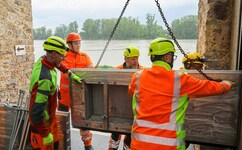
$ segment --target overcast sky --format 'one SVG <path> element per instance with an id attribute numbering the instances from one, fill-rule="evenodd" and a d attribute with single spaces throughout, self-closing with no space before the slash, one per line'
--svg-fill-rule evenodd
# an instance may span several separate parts
<path id="1" fill-rule="evenodd" d="M 54 29 L 56 27 L 62 24 L 68 25 L 70 22 L 77 21 L 80 28 L 85 20 L 89 18 L 93 19 L 112 18 L 118 18 L 124 5 L 127 0 L 32 0 L 33 23 L 33 27 L 36 28 L 44 26 Z M 167 19 L 169 24 L 170 24 L 172 20 L 180 18 L 187 15 L 197 15 L 198 9 L 198 0 L 159 0 L 159 1 Z M 130 0 L 129 4 L 124 14 L 125 17 L 131 16 L 133 18 L 137 18 L 141 23 L 145 24 L 145 15 L 148 13 L 154 15 L 159 24 L 163 26 L 163 23 L 154 0 Z"/>

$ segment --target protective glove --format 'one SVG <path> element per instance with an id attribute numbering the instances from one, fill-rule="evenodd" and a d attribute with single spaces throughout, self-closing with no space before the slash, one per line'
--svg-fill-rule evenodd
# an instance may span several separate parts
<path id="1" fill-rule="evenodd" d="M 229 85 L 231 87 L 232 86 L 232 82 L 227 80 L 223 80 L 222 83 L 225 84 Z"/>
<path id="2" fill-rule="evenodd" d="M 74 74 L 73 75 L 72 73 L 71 78 L 80 83 L 82 83 L 82 79 L 84 78 L 81 78 L 78 76 Z"/>
<path id="3" fill-rule="evenodd" d="M 51 145 L 53 142 L 53 136 L 50 132 L 48 135 L 49 136 L 43 137 L 43 145 L 47 146 L 45 145 Z"/>

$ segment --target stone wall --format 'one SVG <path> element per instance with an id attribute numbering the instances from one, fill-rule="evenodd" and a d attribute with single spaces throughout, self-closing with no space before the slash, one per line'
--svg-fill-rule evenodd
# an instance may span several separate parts
<path id="1" fill-rule="evenodd" d="M 198 46 L 198 51 L 203 54 L 207 59 L 210 62 L 206 64 L 206 69 L 213 70 L 226 70 L 231 69 L 231 35 L 232 37 L 231 31 L 233 27 L 232 22 L 234 11 L 233 13 L 234 1 L 232 0 L 200 0 L 199 3 L 199 13 L 198 11 L 199 25 Z"/>
<path id="2" fill-rule="evenodd" d="M 34 55 L 32 27 L 32 11 L 31 0 L 0 0 L 0 45 L 0 101 L 3 102 L 8 101 L 12 102 L 16 102 L 18 99 L 20 89 L 24 90 L 26 94 L 24 95 L 28 95 L 29 80 L 31 73 L 32 68 L 34 61 Z M 16 55 L 15 46 L 18 45 L 25 45 L 25 49 L 26 55 Z"/>
<path id="3" fill-rule="evenodd" d="M 198 51 L 204 55 L 208 61 L 206 64 L 206 69 L 213 70 L 233 70 L 238 69 L 237 64 L 239 60 L 238 53 L 238 48 L 239 42 L 238 40 L 239 34 L 240 10 L 241 1 L 233 0 L 199 0 L 199 13 L 198 11 L 199 26 L 198 43 L 197 47 Z M 201 145 L 199 150 L 228 150 L 229 148 L 210 146 Z"/>

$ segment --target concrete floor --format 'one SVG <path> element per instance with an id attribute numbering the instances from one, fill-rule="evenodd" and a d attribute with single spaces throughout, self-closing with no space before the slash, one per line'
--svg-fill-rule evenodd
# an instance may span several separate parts
<path id="1" fill-rule="evenodd" d="M 110 133 L 106 133 L 102 132 L 92 131 L 93 137 L 93 146 L 95 150 L 108 150 L 108 148 Z M 84 150 L 84 146 L 82 141 L 81 140 L 80 136 L 79 129 L 73 129 L 72 127 L 71 132 L 71 149 L 74 150 Z M 122 150 L 123 144 L 123 137 L 125 136 L 122 136 L 122 141 L 120 142 L 119 149 L 117 150 Z M 189 148 L 186 150 L 194 150 L 192 143 Z"/>
<path id="2" fill-rule="evenodd" d="M 108 148 L 110 133 L 106 133 L 102 132 L 92 131 L 93 137 L 92 136 L 93 142 L 92 140 L 93 144 L 93 148 L 96 150 L 107 150 Z M 74 150 L 84 150 L 84 146 L 83 142 L 82 142 L 80 137 L 80 133 L 78 129 L 71 129 L 72 133 L 71 131 L 71 149 Z M 123 144 L 122 143 L 123 141 L 120 142 L 119 150 L 123 150 L 122 149 Z"/>

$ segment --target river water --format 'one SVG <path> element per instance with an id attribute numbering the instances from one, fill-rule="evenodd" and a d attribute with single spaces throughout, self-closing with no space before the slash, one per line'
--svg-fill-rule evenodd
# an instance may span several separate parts
<path id="1" fill-rule="evenodd" d="M 131 46 L 135 46 L 139 48 L 140 49 L 140 53 L 139 62 L 142 66 L 149 67 L 152 65 L 148 56 L 148 51 L 149 43 L 153 40 L 112 40 L 109 44 L 107 49 L 100 63 L 100 65 L 107 65 L 116 66 L 122 64 L 124 61 L 123 52 L 126 47 Z M 83 40 L 81 43 L 81 51 L 85 51 L 90 57 L 93 62 L 94 66 L 98 62 L 98 58 L 99 59 L 107 41 L 108 40 Z M 193 51 L 196 51 L 196 48 L 197 40 L 178 40 L 178 42 L 182 48 L 186 53 Z M 35 60 L 37 60 L 40 56 L 46 54 L 44 53 L 42 45 L 44 41 L 42 40 L 35 40 L 34 42 L 34 46 Z M 178 69 L 182 66 L 182 65 L 181 61 L 183 56 L 182 55 L 180 51 L 176 48 L 177 51 L 175 55 L 178 55 L 177 60 L 175 60 L 173 69 L 177 70 Z"/>

